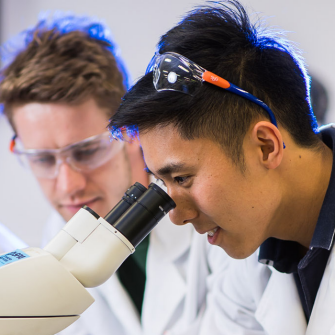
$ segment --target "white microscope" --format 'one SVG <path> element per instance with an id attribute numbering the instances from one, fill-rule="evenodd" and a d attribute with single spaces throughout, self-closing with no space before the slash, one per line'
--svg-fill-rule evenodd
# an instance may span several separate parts
<path id="1" fill-rule="evenodd" d="M 44 249 L 30 247 L 0 255 L 0 335 L 53 335 L 62 330 L 77 320 L 80 315 L 95 301 L 85 288 L 98 286 L 106 281 L 119 267 L 126 258 L 135 251 L 135 247 L 145 238 L 156 225 L 175 205 L 174 201 L 157 185 L 151 182 L 148 189 L 136 182 L 132 187 L 128 189 L 120 202 L 103 218 L 86 206 L 79 210 L 57 235 L 49 243 Z"/>

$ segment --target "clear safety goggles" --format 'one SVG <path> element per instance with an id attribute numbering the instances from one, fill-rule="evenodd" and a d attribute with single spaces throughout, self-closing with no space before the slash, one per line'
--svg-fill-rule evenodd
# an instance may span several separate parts
<path id="1" fill-rule="evenodd" d="M 167 52 L 163 54 L 155 54 L 147 69 L 147 73 L 153 70 L 153 83 L 156 90 L 159 91 L 168 90 L 181 92 L 193 96 L 198 88 L 205 82 L 215 85 L 249 100 L 263 108 L 268 114 L 271 122 L 277 127 L 276 119 L 272 111 L 265 103 L 246 91 L 245 91 L 213 73 L 203 68 L 180 54 L 172 52 Z"/>
<path id="2" fill-rule="evenodd" d="M 105 133 L 93 136 L 80 141 L 58 149 L 29 149 L 25 150 L 19 148 L 20 143 L 16 144 L 16 134 L 13 138 L 10 145 L 10 151 L 17 155 L 20 161 L 23 166 L 30 169 L 37 177 L 42 178 L 52 179 L 58 176 L 60 165 L 65 162 L 73 169 L 77 171 L 86 172 L 90 171 L 99 167 L 106 163 L 122 149 L 124 142 L 115 140 L 111 141 L 109 136 L 109 132 L 105 132 Z"/>

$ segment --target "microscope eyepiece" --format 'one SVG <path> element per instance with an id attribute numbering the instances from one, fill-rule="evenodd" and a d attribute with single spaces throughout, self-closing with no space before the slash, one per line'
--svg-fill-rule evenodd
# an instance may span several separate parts
<path id="1" fill-rule="evenodd" d="M 125 193 L 121 200 L 104 218 L 106 221 L 112 225 L 116 222 L 129 207 L 135 203 L 138 198 L 140 198 L 147 189 L 146 187 L 141 184 L 137 182 L 129 188 Z"/>
<path id="2" fill-rule="evenodd" d="M 134 183 L 125 193 L 120 202 L 103 218 L 117 230 L 135 247 L 144 239 L 164 216 L 172 209 L 176 207 L 175 203 L 166 192 L 155 183 L 151 183 L 148 188 L 148 189 L 139 183 Z M 89 212 L 98 220 L 100 216 L 87 206 L 82 207 Z"/>
<path id="3" fill-rule="evenodd" d="M 123 215 L 114 223 L 111 224 L 125 236 L 135 248 L 150 232 L 157 224 L 171 209 L 175 208 L 176 205 L 166 192 L 161 189 L 158 185 L 151 183 L 149 187 Z"/>

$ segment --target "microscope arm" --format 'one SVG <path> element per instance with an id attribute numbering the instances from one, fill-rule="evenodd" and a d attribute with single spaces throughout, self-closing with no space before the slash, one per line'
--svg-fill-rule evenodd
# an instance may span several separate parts
<path id="1" fill-rule="evenodd" d="M 116 229 L 102 218 L 98 219 L 88 211 L 82 208 L 65 226 L 56 236 L 44 249 L 51 254 L 85 287 L 95 287 L 100 285 L 110 278 L 126 258 L 135 251 L 134 246 Z"/>

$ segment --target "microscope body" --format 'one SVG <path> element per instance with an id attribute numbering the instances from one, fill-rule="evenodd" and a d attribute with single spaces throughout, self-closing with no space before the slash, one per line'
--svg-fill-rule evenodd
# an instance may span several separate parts
<path id="1" fill-rule="evenodd" d="M 55 334 L 68 326 L 78 319 L 81 313 L 92 304 L 94 300 L 87 291 L 72 274 L 49 253 L 39 248 L 27 248 L 22 250 L 28 257 L 4 266 L 0 268 L 0 280 L 1 284 L 0 291 L 0 334 L 7 335 L 51 335 Z M 15 254 L 22 253 L 18 249 Z"/>
<path id="2" fill-rule="evenodd" d="M 56 236 L 49 243 L 44 249 L 36 248 L 27 248 L 0 255 L 0 335 L 53 335 L 67 327 L 79 318 L 81 314 L 95 301 L 84 287 L 94 287 L 102 284 L 114 273 L 128 256 L 135 251 L 135 248 L 154 227 L 163 216 L 175 205 L 165 192 L 155 185 L 150 185 L 148 190 L 143 186 L 137 183 L 126 192 L 122 200 L 108 214 L 105 218 L 100 217 L 88 207 L 80 209 Z M 153 191 L 158 194 L 153 199 Z"/>

